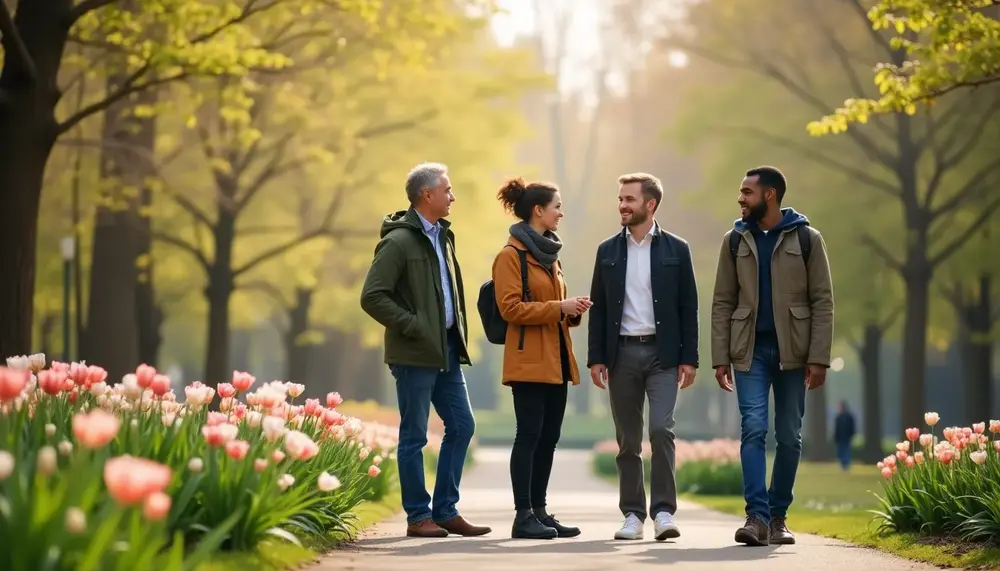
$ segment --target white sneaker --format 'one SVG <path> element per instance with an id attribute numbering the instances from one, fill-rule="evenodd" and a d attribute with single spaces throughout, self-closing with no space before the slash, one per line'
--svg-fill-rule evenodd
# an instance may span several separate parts
<path id="1" fill-rule="evenodd" d="M 668 512 L 663 511 L 657 514 L 654 520 L 654 536 L 657 541 L 663 541 L 669 538 L 676 538 L 680 536 L 679 529 L 675 523 L 672 515 Z"/>
<path id="2" fill-rule="evenodd" d="M 643 538 L 643 523 L 635 514 L 629 513 L 620 529 L 615 534 L 614 538 L 617 540 L 639 540 Z"/>

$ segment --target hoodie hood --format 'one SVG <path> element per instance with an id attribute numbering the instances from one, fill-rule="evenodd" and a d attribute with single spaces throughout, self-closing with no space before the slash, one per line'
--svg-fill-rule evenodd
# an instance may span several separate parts
<path id="1" fill-rule="evenodd" d="M 809 221 L 807 217 L 790 207 L 784 207 L 779 210 L 783 215 L 782 219 L 775 227 L 770 230 L 775 231 L 781 231 L 793 227 L 801 225 L 809 225 Z M 738 232 L 742 232 L 746 230 L 758 229 L 756 222 L 746 223 L 741 219 L 737 219 L 734 223 L 734 229 Z"/>
<path id="2" fill-rule="evenodd" d="M 407 210 L 402 210 L 387 214 L 383 217 L 380 232 L 380 238 L 384 238 L 389 232 L 399 228 L 408 228 L 419 232 L 423 232 L 423 225 L 419 217 L 414 209 L 411 208 Z M 446 220 L 442 218 L 439 222 L 446 232 L 451 224 Z"/>

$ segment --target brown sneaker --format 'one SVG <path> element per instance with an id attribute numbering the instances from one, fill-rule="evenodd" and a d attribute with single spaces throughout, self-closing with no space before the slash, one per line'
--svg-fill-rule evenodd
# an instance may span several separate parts
<path id="1" fill-rule="evenodd" d="M 760 516 L 752 515 L 747 517 L 746 522 L 743 527 L 739 528 L 735 534 L 735 541 L 750 546 L 765 546 L 769 545 L 769 526 Z"/>
<path id="2" fill-rule="evenodd" d="M 491 532 L 491 528 L 484 526 L 477 526 L 466 521 L 460 514 L 451 519 L 443 522 L 437 522 L 437 525 L 444 529 L 448 532 L 464 536 L 479 536 L 487 534 Z"/>
<path id="3" fill-rule="evenodd" d="M 770 543 L 780 545 L 788 545 L 795 544 L 795 537 L 788 529 L 786 523 L 786 517 L 772 517 L 769 527 L 769 533 Z"/>
<path id="4" fill-rule="evenodd" d="M 408 525 L 406 535 L 410 537 L 415 537 L 436 538 L 447 537 L 449 534 L 447 530 L 434 523 L 429 517 L 412 524 Z"/>

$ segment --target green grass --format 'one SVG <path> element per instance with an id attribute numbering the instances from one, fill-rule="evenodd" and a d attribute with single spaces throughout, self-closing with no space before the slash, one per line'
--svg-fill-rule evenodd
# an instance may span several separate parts
<path id="1" fill-rule="evenodd" d="M 939 538 L 924 537 L 914 534 L 900 534 L 882 535 L 877 532 L 878 522 L 869 510 L 879 510 L 880 506 L 873 493 L 882 493 L 881 479 L 874 466 L 856 465 L 846 474 L 834 463 L 810 463 L 802 462 L 796 480 L 793 504 L 789 512 L 789 526 L 793 532 L 811 533 L 839 539 L 863 546 L 880 549 L 907 558 L 937 565 L 964 568 L 1000 568 L 1000 547 L 971 544 Z M 725 513 L 743 515 L 745 506 L 743 497 L 690 495 L 686 499 Z"/>
<path id="2" fill-rule="evenodd" d="M 286 542 L 274 541 L 265 541 L 254 553 L 221 553 L 212 560 L 199 566 L 196 571 L 282 571 L 299 567 L 315 561 L 325 551 L 338 544 L 353 540 L 354 537 L 331 538 L 331 545 L 323 546 L 300 547 Z M 399 513 L 402 507 L 398 486 L 398 478 L 393 478 L 394 481 L 389 490 L 381 500 L 374 502 L 364 501 L 354 511 L 357 518 L 353 526 L 358 530 L 364 530 Z M 434 487 L 435 475 L 432 467 L 426 473 L 426 483 L 429 488 Z"/>

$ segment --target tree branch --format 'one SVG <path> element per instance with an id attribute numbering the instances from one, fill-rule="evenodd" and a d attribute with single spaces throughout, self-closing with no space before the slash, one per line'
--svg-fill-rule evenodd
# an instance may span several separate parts
<path id="1" fill-rule="evenodd" d="M 427 110 L 411 118 L 395 121 L 388 122 L 361 130 L 356 134 L 356 138 L 365 139 L 371 139 L 386 135 L 403 130 L 412 128 L 432 119 L 440 114 L 440 110 L 435 108 Z"/>
<path id="2" fill-rule="evenodd" d="M 889 267 L 898 272 L 902 272 L 903 264 L 897 259 L 869 233 L 865 233 L 859 239 L 860 243 L 868 247 L 886 263 Z"/>
<path id="3" fill-rule="evenodd" d="M 294 133 L 285 133 L 273 146 L 273 151 L 267 164 L 249 185 L 243 195 L 236 201 L 235 209 L 237 213 L 243 210 L 253 199 L 260 190 L 272 179 L 301 165 L 301 161 L 296 165 L 289 164 L 283 165 L 281 164 L 288 147 L 292 140 Z M 242 161 L 243 168 L 249 167 L 249 161 Z M 253 151 L 255 156 L 257 152 L 252 149 L 247 152 L 248 156 Z"/>
<path id="4" fill-rule="evenodd" d="M 877 325 L 882 332 L 886 331 L 892 326 L 903 312 L 902 306 L 896 305 L 882 320 L 877 323 Z"/>
<path id="5" fill-rule="evenodd" d="M 940 146 L 934 145 L 935 168 L 929 184 L 924 205 L 929 210 L 933 210 L 933 202 L 945 173 L 959 165 L 974 150 L 978 147 L 983 135 L 987 130 L 984 126 L 989 125 L 994 116 L 1000 111 L 1000 98 L 996 98 L 973 124 L 972 133 L 959 127 L 955 128 L 953 134 L 944 141 Z M 945 150 L 955 148 L 958 138 L 962 133 L 967 135 L 965 142 L 948 155 Z M 959 204 L 965 199 L 960 196 L 961 191 L 958 196 Z M 933 130 L 929 138 L 934 138 Z"/>
<path id="6" fill-rule="evenodd" d="M 153 239 L 175 247 L 188 253 L 193 256 L 207 273 L 210 268 L 210 264 L 204 253 L 188 242 L 173 235 L 158 231 L 153 231 L 151 235 Z"/>
<path id="7" fill-rule="evenodd" d="M 984 194 L 989 192 L 991 186 L 988 182 L 991 176 L 1000 173 L 1000 159 L 996 159 L 981 168 L 948 200 L 943 203 L 936 209 L 929 210 L 929 219 L 933 221 L 958 209 L 969 202 L 984 197 Z"/>
<path id="8" fill-rule="evenodd" d="M 37 78 L 36 66 L 20 34 L 13 21 L 12 15 L 5 0 L 0 0 L 0 43 L 5 53 L 10 55 L 13 64 L 19 65 L 21 71 L 30 82 L 34 82 Z"/>
<path id="9" fill-rule="evenodd" d="M 60 124 L 57 131 L 60 135 L 71 129 L 78 123 L 91 115 L 105 110 L 110 106 L 136 92 L 183 79 L 191 75 L 191 71 L 185 70 L 165 77 L 155 78 L 139 83 L 140 79 L 152 70 L 151 62 L 146 62 L 135 72 L 131 75 L 113 92 L 100 101 L 94 103 L 82 109 L 65 121 Z M 255 9 L 258 0 L 249 0 L 240 14 L 219 24 L 214 28 L 191 39 L 189 44 L 199 44 L 210 40 L 229 27 L 239 24 L 255 14 L 266 10 L 278 4 L 280 0 L 265 5 Z M 85 0 L 80 6 L 93 2 L 96 5 L 108 0 Z"/>
<path id="10" fill-rule="evenodd" d="M 821 152 L 812 149 L 807 145 L 789 138 L 768 133 L 755 127 L 720 127 L 720 130 L 741 131 L 751 136 L 763 139 L 778 147 L 783 148 L 821 165 L 849 174 L 857 180 L 894 198 L 899 198 L 901 194 L 899 188 L 887 182 L 878 179 L 867 173 L 866 171 L 835 159 Z"/>
<path id="11" fill-rule="evenodd" d="M 836 56 L 840 67 L 852 90 L 860 96 L 868 90 L 864 87 L 858 74 L 854 67 L 850 54 L 823 17 L 816 10 L 817 3 L 807 2 L 806 5 L 813 17 L 813 21 L 821 29 L 829 47 Z M 869 123 L 874 125 L 877 129 L 891 139 L 896 139 L 896 133 L 882 120 L 882 116 L 877 115 L 870 118 Z M 866 24 L 871 28 L 866 16 Z"/>
<path id="12" fill-rule="evenodd" d="M 937 255 L 932 257 L 930 261 L 931 267 L 935 267 L 950 257 L 960 248 L 978 231 L 982 230 L 982 225 L 994 215 L 1000 208 L 1000 197 L 999 196 L 980 210 L 979 214 L 965 230 L 940 251 Z"/>
<path id="13" fill-rule="evenodd" d="M 74 23 L 89 12 L 96 10 L 114 3 L 118 0 L 83 0 L 73 8 L 70 18 L 72 23 Z"/>
<path id="14" fill-rule="evenodd" d="M 870 19 L 868 17 L 868 8 L 863 5 L 860 0 L 844 0 L 844 2 L 854 10 L 856 14 L 863 22 L 865 28 L 874 41 L 886 51 L 887 56 L 891 56 L 895 51 L 888 39 L 872 27 Z"/>
<path id="15" fill-rule="evenodd" d="M 831 106 L 826 104 L 823 100 L 793 80 L 786 74 L 772 64 L 766 54 L 750 53 L 746 59 L 738 60 L 724 57 L 709 51 L 704 50 L 694 45 L 685 43 L 680 46 L 686 51 L 723 66 L 741 70 L 748 70 L 776 82 L 806 105 L 824 114 L 828 113 Z M 870 159 L 879 163 L 890 170 L 895 171 L 897 166 L 897 158 L 887 151 L 881 148 L 871 139 L 858 129 L 849 129 L 845 132 Z"/>
<path id="16" fill-rule="evenodd" d="M 261 280 L 255 280 L 242 284 L 237 284 L 235 288 L 244 290 L 261 292 L 274 301 L 282 308 L 287 309 L 290 304 L 282 292 L 273 284 L 269 282 Z"/>

